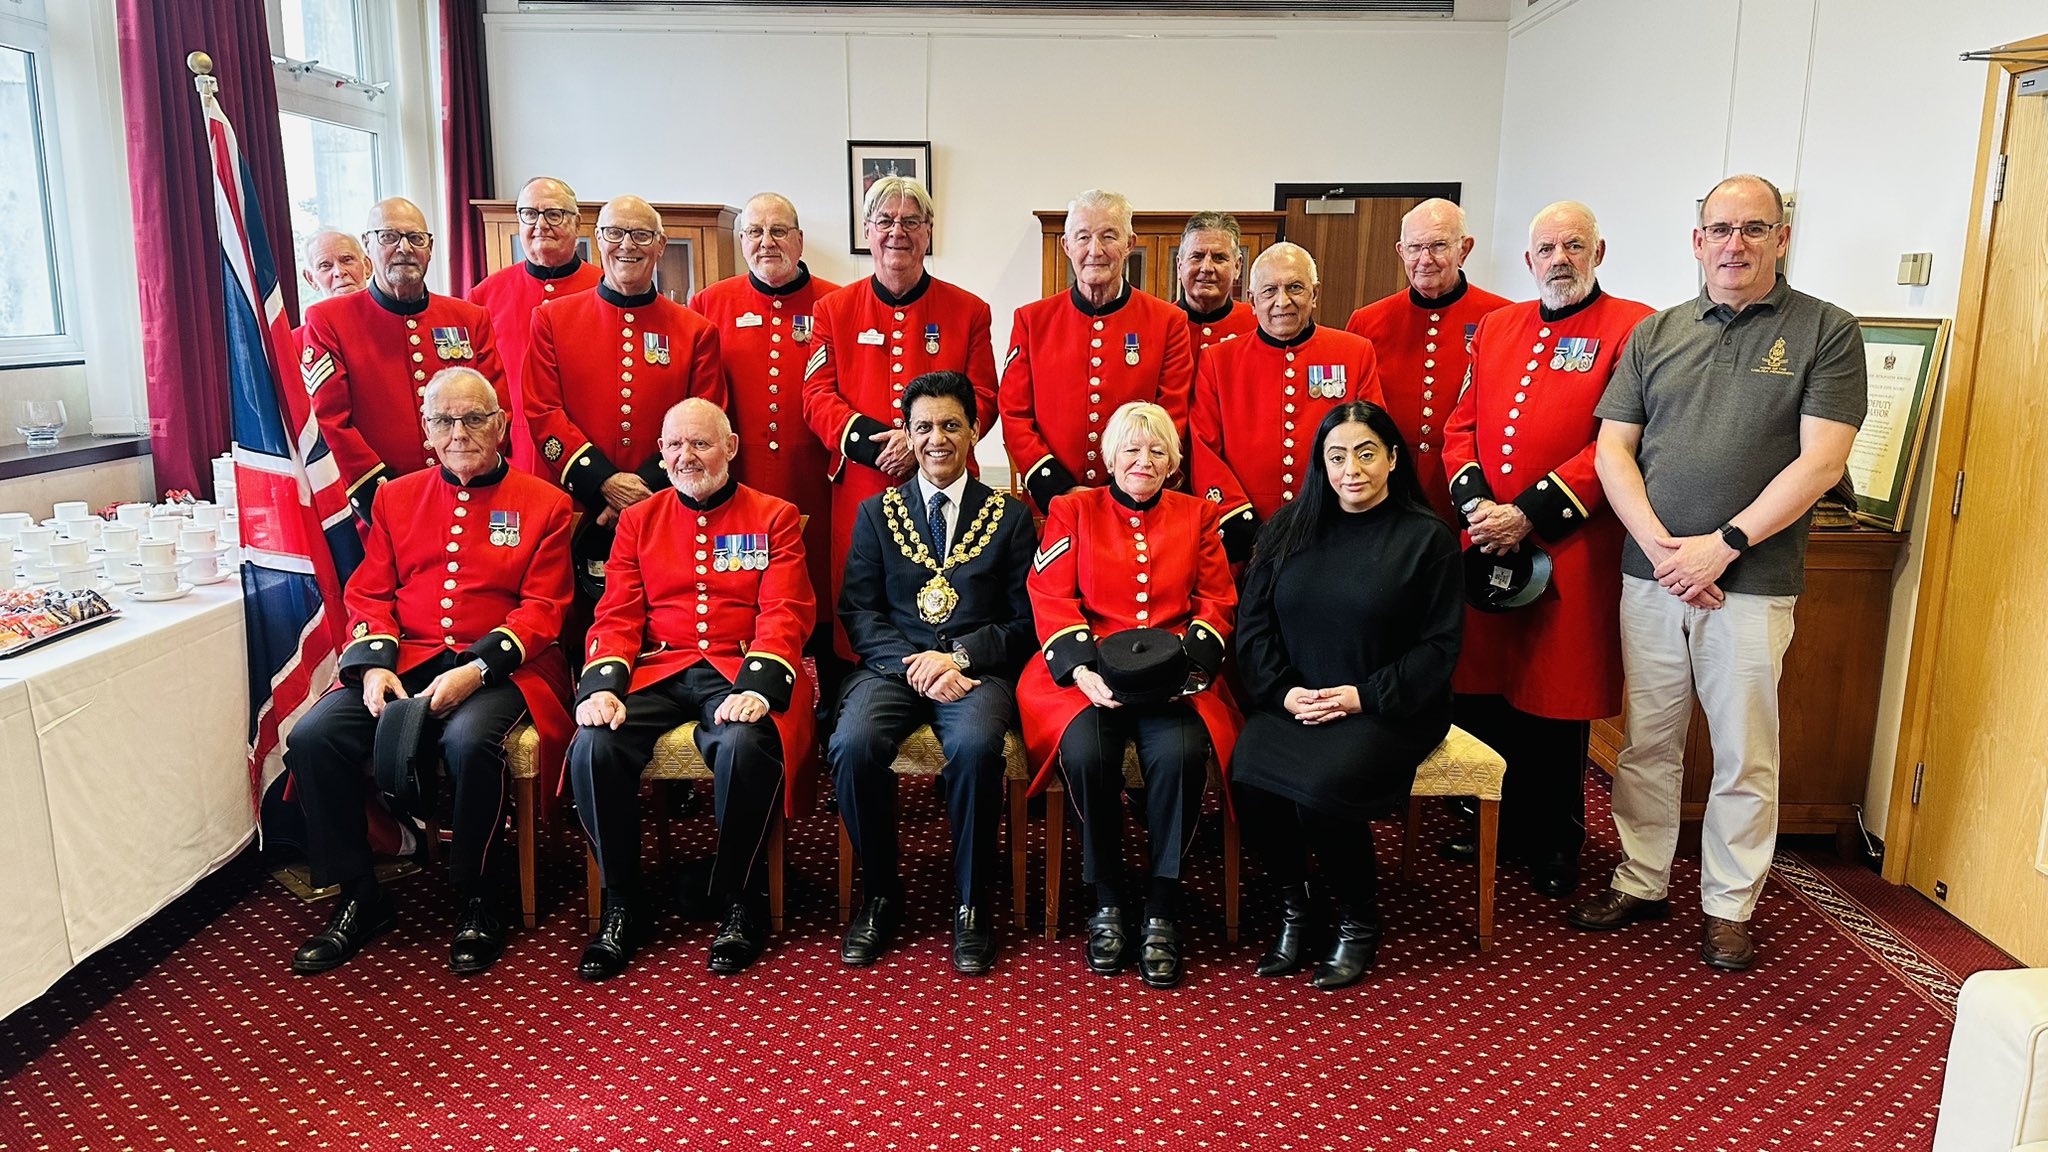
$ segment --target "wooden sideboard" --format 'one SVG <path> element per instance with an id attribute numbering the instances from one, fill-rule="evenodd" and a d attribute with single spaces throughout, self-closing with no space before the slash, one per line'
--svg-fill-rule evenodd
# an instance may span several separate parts
<path id="1" fill-rule="evenodd" d="M 1907 536 L 1901 533 L 1842 528 L 1812 530 L 1806 558 L 1806 587 L 1795 608 L 1795 629 L 1780 679 L 1781 739 L 1780 832 L 1796 834 L 1832 833 L 1845 857 L 1861 849 L 1856 812 L 1863 802 L 1873 746 L 1891 606 L 1893 573 Z M 1681 799 L 1682 844 L 1687 852 L 1695 851 L 1712 777 L 1712 741 L 1700 709 L 1695 705 L 1686 741 Z M 1622 716 L 1592 722 L 1590 756 L 1611 775 L 1624 740 Z"/>
<path id="2" fill-rule="evenodd" d="M 1132 225 L 1138 237 L 1126 262 L 1126 278 L 1135 288 L 1172 303 L 1180 299 L 1176 260 L 1183 231 L 1193 212 L 1134 211 Z M 1041 231 L 1042 265 L 1041 297 L 1050 297 L 1072 288 L 1072 270 L 1061 243 L 1067 210 L 1055 209 L 1034 212 Z M 1269 211 L 1232 212 L 1240 225 L 1242 262 L 1236 299 L 1246 299 L 1251 264 L 1265 248 L 1274 244 L 1286 213 Z"/>

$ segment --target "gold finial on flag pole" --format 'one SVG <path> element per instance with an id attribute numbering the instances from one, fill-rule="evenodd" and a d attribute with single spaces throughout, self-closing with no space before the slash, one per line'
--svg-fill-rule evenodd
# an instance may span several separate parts
<path id="1" fill-rule="evenodd" d="M 194 75 L 195 87 L 203 98 L 216 95 L 218 87 L 218 79 L 212 75 L 213 61 L 210 55 L 203 51 L 194 51 L 187 54 L 186 61 L 188 68 Z"/>

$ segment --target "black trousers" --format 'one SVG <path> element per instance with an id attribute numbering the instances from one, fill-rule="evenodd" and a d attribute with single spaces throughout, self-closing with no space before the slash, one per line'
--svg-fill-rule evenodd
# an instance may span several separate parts
<path id="1" fill-rule="evenodd" d="M 1199 819 L 1210 751 L 1208 731 L 1191 704 L 1176 700 L 1154 705 L 1126 705 L 1112 710 L 1089 705 L 1069 724 L 1060 742 L 1059 766 L 1070 801 L 1082 827 L 1084 881 L 1117 885 L 1122 877 L 1124 762 L 1126 747 L 1135 741 L 1144 787 L 1151 876 L 1178 880 Z"/>
<path id="2" fill-rule="evenodd" d="M 624 698 L 627 718 L 619 728 L 580 726 L 568 753 L 568 770 L 580 819 L 597 858 L 606 890 L 628 897 L 637 895 L 640 884 L 640 779 L 660 736 L 686 722 L 696 721 L 696 746 L 713 773 L 718 845 L 710 881 L 710 895 L 721 898 L 766 892 L 765 855 L 773 816 L 783 797 L 784 771 L 780 734 L 770 718 L 751 723 L 713 723 L 718 705 L 734 691 L 731 683 L 708 663 L 700 663 Z"/>
<path id="3" fill-rule="evenodd" d="M 1004 787 L 1004 736 L 1017 717 L 1014 689 L 1007 681 L 988 675 L 960 701 L 940 703 L 918 695 L 906 682 L 861 668 L 847 678 L 828 752 L 841 813 L 861 863 L 863 890 L 866 896 L 900 896 L 897 780 L 890 767 L 904 738 L 921 723 L 931 723 L 947 759 L 938 780 L 951 823 L 955 883 L 961 904 L 982 906 L 998 866 L 996 842 Z"/>
<path id="4" fill-rule="evenodd" d="M 1347 916 L 1358 921 L 1377 924 L 1377 873 L 1370 821 L 1326 813 L 1277 793 L 1236 781 L 1231 789 L 1241 830 L 1253 851 L 1259 856 L 1269 877 L 1284 887 L 1308 881 L 1311 861 Z"/>
<path id="5" fill-rule="evenodd" d="M 1506 761 L 1500 823 L 1500 845 L 1503 855 L 1538 857 L 1558 853 L 1577 856 L 1585 840 L 1584 778 L 1590 732 L 1590 722 L 1539 717 L 1516 709 L 1501 695 L 1460 695 L 1454 700 L 1454 723 L 1499 752 Z"/>
<path id="6" fill-rule="evenodd" d="M 377 722 L 364 703 L 360 686 L 343 684 L 324 695 L 291 730 L 284 755 L 306 821 L 308 854 L 315 886 L 363 884 L 374 876 L 365 809 L 373 785 L 369 772 Z M 453 783 L 452 841 L 447 863 L 450 880 L 462 898 L 484 894 L 509 800 L 509 784 L 502 745 L 505 735 L 528 711 L 518 688 L 504 682 L 480 688 L 444 719 L 429 719 L 421 741 L 437 745 Z M 407 692 L 414 695 L 459 660 L 451 655 L 431 659 L 399 677 Z"/>

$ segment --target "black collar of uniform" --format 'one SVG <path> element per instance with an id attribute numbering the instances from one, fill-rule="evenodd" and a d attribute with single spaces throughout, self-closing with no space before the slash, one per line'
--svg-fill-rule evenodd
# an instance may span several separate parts
<path id="1" fill-rule="evenodd" d="M 444 466 L 439 469 L 440 478 L 447 483 L 459 488 L 481 488 L 495 485 L 504 480 L 509 471 L 509 460 L 501 454 L 497 464 L 491 469 L 477 476 L 465 483 Z"/>
<path id="2" fill-rule="evenodd" d="M 699 513 L 706 512 L 719 507 L 731 499 L 736 492 L 738 485 L 737 478 L 728 473 L 727 481 L 722 487 L 703 500 L 696 500 L 684 493 L 679 489 L 672 489 L 685 507 Z"/>
<path id="3" fill-rule="evenodd" d="M 1270 336 L 1261 326 L 1257 331 L 1259 338 L 1268 345 L 1277 348 L 1289 349 L 1298 347 L 1306 343 L 1316 333 L 1316 324 L 1310 320 L 1296 337 L 1283 341 Z"/>
<path id="4" fill-rule="evenodd" d="M 1596 280 L 1589 292 L 1582 300 L 1557 310 L 1553 310 L 1539 303 L 1539 316 L 1544 323 L 1555 323 L 1583 311 L 1601 298 L 1602 292 Z"/>
<path id="5" fill-rule="evenodd" d="M 750 270 L 747 274 L 748 280 L 756 292 L 771 297 L 789 296 L 801 291 L 810 284 L 811 277 L 806 265 L 799 261 L 797 274 L 785 284 L 780 286 L 770 286 L 754 275 Z"/>
<path id="6" fill-rule="evenodd" d="M 601 300 L 616 307 L 626 308 L 645 307 L 653 303 L 658 294 L 652 287 L 644 293 L 632 295 L 624 294 L 611 287 L 608 281 L 600 281 L 596 291 Z"/>
<path id="7" fill-rule="evenodd" d="M 580 256 L 572 256 L 571 260 L 563 265 L 552 267 L 537 264 L 530 260 L 524 262 L 526 272 L 531 278 L 544 281 L 564 279 L 574 275 L 582 268 L 583 262 Z"/>
<path id="8" fill-rule="evenodd" d="M 431 292 L 423 292 L 417 301 L 408 302 L 395 299 L 384 292 L 372 278 L 367 286 L 374 302 L 385 311 L 402 316 L 412 316 L 421 314 L 428 308 L 432 297 Z"/>
<path id="9" fill-rule="evenodd" d="M 1220 308 L 1212 312 L 1197 312 L 1183 300 L 1176 303 L 1187 315 L 1192 322 L 1202 324 L 1213 324 L 1228 318 L 1234 310 L 1235 301 L 1227 299 Z"/>
<path id="10" fill-rule="evenodd" d="M 1418 308 L 1435 310 L 1448 309 L 1465 295 L 1470 285 L 1461 269 L 1456 287 L 1443 296 L 1434 298 L 1423 296 L 1411 286 L 1409 295 L 1412 304 Z"/>
<path id="11" fill-rule="evenodd" d="M 1754 309 L 1781 310 L 1786 298 L 1792 292 L 1783 273 L 1778 273 L 1772 288 L 1767 294 L 1744 309 L 1744 313 Z M 1710 298 L 1707 288 L 1703 286 L 1698 299 L 1698 316 L 1703 319 L 1719 310 L 1731 318 L 1739 314 Z"/>
<path id="12" fill-rule="evenodd" d="M 1092 318 L 1100 318 L 1114 313 L 1127 304 L 1131 298 L 1132 292 L 1131 286 L 1127 280 L 1121 284 L 1119 293 L 1108 302 L 1100 306 L 1090 304 L 1080 293 L 1077 285 L 1070 290 L 1070 298 L 1074 306 L 1085 316 Z"/>
<path id="13" fill-rule="evenodd" d="M 1164 486 L 1147 500 L 1139 501 L 1128 495 L 1120 486 L 1113 482 L 1108 486 L 1113 499 L 1119 504 L 1130 509 L 1142 512 L 1149 511 L 1159 504 L 1165 491 Z"/>
<path id="14" fill-rule="evenodd" d="M 870 280 L 874 293 L 883 304 L 898 308 L 908 305 L 917 301 L 927 292 L 932 282 L 929 272 L 924 272 L 910 289 L 900 296 L 890 292 L 877 277 L 871 276 Z"/>

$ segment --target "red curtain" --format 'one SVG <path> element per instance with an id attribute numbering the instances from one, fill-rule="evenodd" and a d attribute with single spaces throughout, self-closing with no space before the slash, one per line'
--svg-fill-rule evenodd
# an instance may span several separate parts
<path id="1" fill-rule="evenodd" d="M 232 123 L 255 182 L 288 314 L 297 316 L 295 260 L 290 235 L 277 100 L 263 0 L 117 0 L 119 47 L 154 471 L 158 489 L 180 488 L 211 494 L 211 460 L 231 444 L 222 262 L 215 221 L 212 180 L 199 101 L 184 59 L 190 51 L 207 51 L 220 81 L 219 102 Z"/>
<path id="2" fill-rule="evenodd" d="M 447 193 L 437 260 L 446 266 L 452 295 L 463 295 L 487 274 L 481 220 L 469 201 L 492 196 L 493 176 L 484 51 L 481 0 L 440 0 L 442 128 Z"/>

